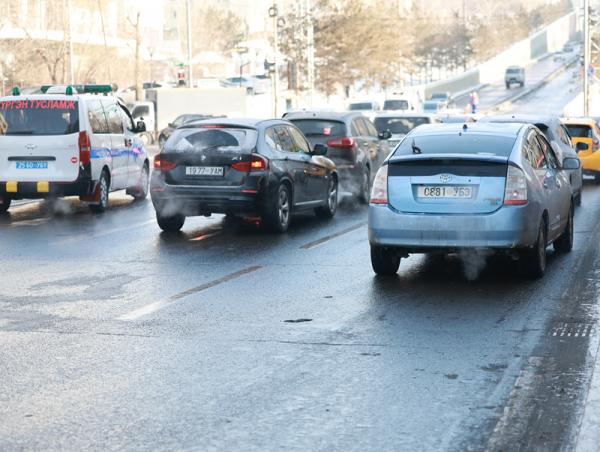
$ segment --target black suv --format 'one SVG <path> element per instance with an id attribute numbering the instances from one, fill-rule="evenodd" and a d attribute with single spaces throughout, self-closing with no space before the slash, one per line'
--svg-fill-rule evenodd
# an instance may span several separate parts
<path id="1" fill-rule="evenodd" d="M 313 210 L 318 217 L 331 218 L 336 214 L 338 195 L 338 175 L 333 162 L 324 156 L 328 148 L 322 145 L 311 147 L 300 131 L 292 124 L 283 120 L 235 119 L 213 119 L 188 123 L 176 129 L 155 159 L 151 182 L 151 194 L 159 226 L 166 231 L 178 231 L 183 226 L 186 216 L 209 215 L 213 213 L 248 216 L 260 216 L 267 227 L 277 232 L 286 232 L 294 211 Z"/>
<path id="2" fill-rule="evenodd" d="M 340 176 L 340 189 L 353 193 L 361 203 L 368 203 L 372 178 L 390 151 L 387 141 L 391 135 L 387 130 L 379 134 L 371 121 L 361 113 L 351 112 L 338 113 L 332 112 L 304 112 L 287 114 L 285 118 L 298 127 L 305 135 L 311 146 L 319 145 L 326 145 L 328 149 L 327 157 L 335 162 Z"/>

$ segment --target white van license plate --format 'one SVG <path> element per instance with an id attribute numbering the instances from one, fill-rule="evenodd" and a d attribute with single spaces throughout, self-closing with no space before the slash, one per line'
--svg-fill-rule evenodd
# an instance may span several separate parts
<path id="1" fill-rule="evenodd" d="M 16 164 L 16 169 L 48 169 L 48 162 L 44 161 L 17 161 Z"/>
<path id="2" fill-rule="evenodd" d="M 417 196 L 421 198 L 452 198 L 467 199 L 472 197 L 472 187 L 464 186 L 419 186 L 418 189 Z"/>
<path id="3" fill-rule="evenodd" d="M 186 175 L 191 176 L 224 176 L 224 167 L 194 166 L 187 166 L 186 169 Z"/>

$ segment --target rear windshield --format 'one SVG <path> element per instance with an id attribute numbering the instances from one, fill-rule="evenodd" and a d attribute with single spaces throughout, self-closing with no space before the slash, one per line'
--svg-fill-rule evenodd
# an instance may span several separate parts
<path id="1" fill-rule="evenodd" d="M 300 129 L 307 138 L 312 137 L 319 137 L 323 136 L 332 137 L 346 137 L 346 127 L 344 123 L 339 121 L 335 121 L 311 119 L 305 120 L 292 120 L 293 124 Z"/>
<path id="2" fill-rule="evenodd" d="M 513 74 L 517 73 L 517 74 L 521 72 L 521 69 L 517 68 L 509 68 L 511 69 L 507 69 L 506 72 L 508 74 Z"/>
<path id="3" fill-rule="evenodd" d="M 406 134 L 417 126 L 430 123 L 430 119 L 426 117 L 404 117 L 400 118 L 388 117 L 380 117 L 375 119 L 374 123 L 379 133 L 389 130 L 393 134 Z"/>
<path id="4" fill-rule="evenodd" d="M 439 104 L 437 101 L 432 101 L 430 102 L 425 102 L 424 105 L 424 109 L 429 110 L 435 110 L 438 108 Z"/>
<path id="5" fill-rule="evenodd" d="M 431 99 L 444 99 L 448 98 L 448 94 L 446 93 L 433 93 L 431 97 Z"/>
<path id="6" fill-rule="evenodd" d="M 472 134 L 456 134 L 446 135 L 430 135 L 407 137 L 396 150 L 394 156 L 422 154 L 461 154 L 488 155 L 508 157 L 511 153 L 517 137 L 496 136 Z"/>
<path id="7" fill-rule="evenodd" d="M 384 110 L 408 110 L 409 106 L 408 101 L 404 100 L 386 100 L 384 103 Z"/>
<path id="8" fill-rule="evenodd" d="M 257 140 L 257 131 L 252 129 L 228 128 L 182 128 L 176 130 L 166 142 L 165 147 L 165 152 L 189 152 L 211 150 L 235 152 L 252 150 L 256 146 Z"/>
<path id="9" fill-rule="evenodd" d="M 79 132 L 78 102 L 69 100 L 39 99 L 35 100 L 27 99 L 25 100 L 16 100 L 0 101 L 0 135 L 26 135 L 30 136 L 51 135 L 65 135 Z"/>
<path id="10" fill-rule="evenodd" d="M 353 103 L 349 105 L 349 110 L 372 110 L 373 108 L 373 104 L 369 102 L 365 102 L 361 103 Z"/>
<path id="11" fill-rule="evenodd" d="M 590 127 L 586 125 L 566 125 L 570 135 L 573 137 L 584 138 L 593 138 L 592 131 L 591 127 Z"/>

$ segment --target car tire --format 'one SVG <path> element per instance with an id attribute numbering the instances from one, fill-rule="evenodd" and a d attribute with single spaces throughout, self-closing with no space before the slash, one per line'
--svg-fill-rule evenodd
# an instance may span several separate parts
<path id="1" fill-rule="evenodd" d="M 161 215 L 158 211 L 156 215 L 158 226 L 164 231 L 168 233 L 172 233 L 179 232 L 183 226 L 186 219 L 185 215 L 181 214 L 167 215 Z"/>
<path id="2" fill-rule="evenodd" d="M 10 208 L 11 202 L 11 198 L 8 198 L 4 197 L 0 203 L 0 214 L 5 214 L 8 210 Z"/>
<path id="3" fill-rule="evenodd" d="M 546 270 L 546 264 L 547 254 L 546 250 L 547 246 L 546 225 L 544 220 L 542 220 L 539 228 L 537 240 L 533 248 L 525 250 L 521 253 L 520 264 L 522 272 L 528 276 L 535 279 L 543 277 Z"/>
<path id="4" fill-rule="evenodd" d="M 600 185 L 600 173 L 595 173 L 594 176 L 594 180 L 595 184 Z"/>
<path id="5" fill-rule="evenodd" d="M 371 261 L 374 272 L 379 275 L 391 276 L 397 274 L 400 264 L 401 258 L 397 252 L 392 249 L 371 245 Z"/>
<path id="6" fill-rule="evenodd" d="M 287 231 L 289 227 L 291 216 L 292 204 L 290 191 L 287 185 L 283 184 L 280 184 L 275 192 L 274 196 L 266 207 L 263 216 L 263 221 L 266 228 L 272 232 L 283 233 Z"/>
<path id="7" fill-rule="evenodd" d="M 570 208 L 569 214 L 569 218 L 565 229 L 559 238 L 554 241 L 553 246 L 556 252 L 561 253 L 568 253 L 572 250 L 573 246 L 574 238 L 574 216 L 573 207 Z"/>
<path id="8" fill-rule="evenodd" d="M 362 175 L 359 195 L 358 194 L 358 199 L 361 204 L 368 204 L 370 199 L 370 190 L 371 186 L 370 181 L 370 172 L 368 168 L 366 168 Z"/>
<path id="9" fill-rule="evenodd" d="M 315 213 L 317 217 L 325 219 L 330 219 L 334 217 L 337 210 L 338 200 L 338 185 L 337 181 L 335 177 L 331 177 L 328 183 L 328 187 L 326 195 L 326 205 L 315 209 Z"/>
<path id="10" fill-rule="evenodd" d="M 107 209 L 109 201 L 110 181 L 107 173 L 104 169 L 100 176 L 100 178 L 97 184 L 95 194 L 94 193 L 95 202 L 89 205 L 90 210 L 95 213 L 102 213 Z"/>
<path id="11" fill-rule="evenodd" d="M 133 188 L 131 194 L 135 201 L 140 201 L 146 199 L 149 191 L 149 168 L 147 164 L 144 164 L 140 177 L 139 183 L 137 187 Z"/>

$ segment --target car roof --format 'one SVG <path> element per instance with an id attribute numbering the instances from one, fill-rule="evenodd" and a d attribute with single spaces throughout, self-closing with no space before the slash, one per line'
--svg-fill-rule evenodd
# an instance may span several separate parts
<path id="1" fill-rule="evenodd" d="M 296 112 L 286 115 L 285 119 L 288 120 L 311 119 L 331 120 L 336 121 L 344 121 L 352 119 L 355 117 L 362 117 L 367 118 L 359 111 L 347 112 L 336 112 L 308 111 L 303 112 Z"/>
<path id="2" fill-rule="evenodd" d="M 501 124 L 495 123 L 476 123 L 464 124 L 456 123 L 428 124 L 422 125 L 410 132 L 412 136 L 435 135 L 451 135 L 461 133 L 471 133 L 511 137 L 516 137 L 526 125 L 519 123 L 505 123 Z"/>
<path id="3" fill-rule="evenodd" d="M 183 128 L 196 125 L 207 124 L 230 126 L 235 127 L 235 126 L 247 128 L 258 128 L 272 123 L 279 124 L 284 124 L 288 123 L 286 120 L 274 119 L 244 118 L 208 118 L 210 119 L 193 120 L 184 124 Z"/>
<path id="4" fill-rule="evenodd" d="M 559 118 L 554 116 L 548 115 L 515 114 L 507 114 L 505 115 L 495 115 L 485 116 L 479 119 L 479 122 L 483 122 L 504 123 L 517 123 L 540 124 L 544 124 L 548 126 L 553 123 L 559 121 Z"/>
<path id="5" fill-rule="evenodd" d="M 596 124 L 596 122 L 593 118 L 589 117 L 580 117 L 572 118 L 574 117 L 570 117 L 566 118 L 561 118 L 561 120 L 564 124 L 569 125 L 583 125 L 592 126 Z"/>

